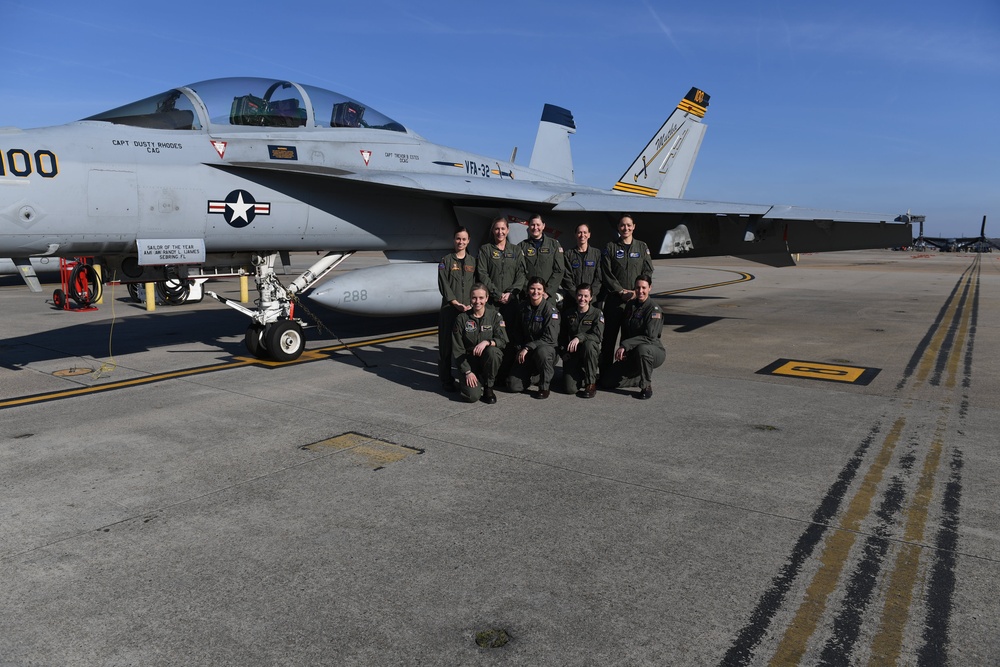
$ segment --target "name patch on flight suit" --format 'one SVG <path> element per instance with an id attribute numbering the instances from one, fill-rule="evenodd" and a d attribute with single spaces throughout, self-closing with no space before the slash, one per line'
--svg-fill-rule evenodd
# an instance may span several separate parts
<path id="1" fill-rule="evenodd" d="M 586 260 L 583 264 L 587 267 L 592 267 L 596 265 L 596 262 L 592 260 Z M 576 268 L 579 265 L 575 265 Z"/>
<path id="2" fill-rule="evenodd" d="M 629 255 L 630 258 L 638 258 L 640 257 L 640 253 L 638 252 L 630 252 Z"/>
<path id="3" fill-rule="evenodd" d="M 539 253 L 542 254 L 550 254 L 552 249 L 543 247 L 539 249 Z"/>
<path id="4" fill-rule="evenodd" d="M 480 331 L 484 332 L 492 330 L 492 326 L 490 325 L 485 324 L 480 327 Z"/>
<path id="5" fill-rule="evenodd" d="M 475 271 L 475 267 L 470 265 L 465 265 L 464 267 L 465 271 L 471 273 Z"/>

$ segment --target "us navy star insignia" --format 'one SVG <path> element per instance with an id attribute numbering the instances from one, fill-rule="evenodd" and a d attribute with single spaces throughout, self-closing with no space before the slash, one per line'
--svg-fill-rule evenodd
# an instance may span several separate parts
<path id="1" fill-rule="evenodd" d="M 256 215 L 270 215 L 270 203 L 256 202 L 253 196 L 248 191 L 242 190 L 234 190 L 228 194 L 224 201 L 208 201 L 208 213 L 222 213 L 227 224 L 237 228 L 245 227 L 253 221 Z"/>

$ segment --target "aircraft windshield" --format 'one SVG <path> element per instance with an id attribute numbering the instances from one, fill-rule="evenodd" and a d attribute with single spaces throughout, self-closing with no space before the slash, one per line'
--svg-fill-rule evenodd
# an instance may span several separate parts
<path id="1" fill-rule="evenodd" d="M 211 126 L 251 126 L 281 128 L 316 127 L 331 128 L 365 128 L 407 132 L 405 127 L 377 111 L 355 100 L 328 90 L 287 81 L 258 78 L 228 78 L 210 80 L 173 90 L 84 119 L 156 129 L 202 130 L 202 121 L 197 110 L 199 99 L 207 112 L 207 120 Z"/>
<path id="2" fill-rule="evenodd" d="M 174 89 L 170 91 L 86 118 L 83 120 L 104 121 L 124 125 L 155 129 L 180 130 L 197 130 L 202 128 L 190 99 L 179 90 Z"/>

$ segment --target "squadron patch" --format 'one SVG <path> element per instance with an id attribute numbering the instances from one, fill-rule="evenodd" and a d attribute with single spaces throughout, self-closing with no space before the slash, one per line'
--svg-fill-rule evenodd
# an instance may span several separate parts
<path id="1" fill-rule="evenodd" d="M 495 259 L 499 259 L 502 253 L 498 250 L 493 250 L 491 253 L 492 258 Z"/>
<path id="2" fill-rule="evenodd" d="M 619 259 L 623 259 L 625 256 L 625 251 L 621 249 L 617 249 L 615 253 L 616 258 Z"/>

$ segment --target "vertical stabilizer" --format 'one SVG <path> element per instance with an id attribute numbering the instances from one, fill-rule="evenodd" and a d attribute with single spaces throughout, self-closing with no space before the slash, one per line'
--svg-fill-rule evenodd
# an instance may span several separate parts
<path id="1" fill-rule="evenodd" d="M 571 111 L 554 105 L 546 104 L 543 109 L 530 161 L 529 168 L 545 172 L 571 182 L 574 181 L 574 176 L 569 136 L 577 131 Z"/>
<path id="2" fill-rule="evenodd" d="M 635 194 L 673 198 L 681 198 L 684 193 L 707 127 L 701 121 L 707 111 L 710 96 L 698 88 L 692 88 L 614 186 L 613 190 Z"/>

